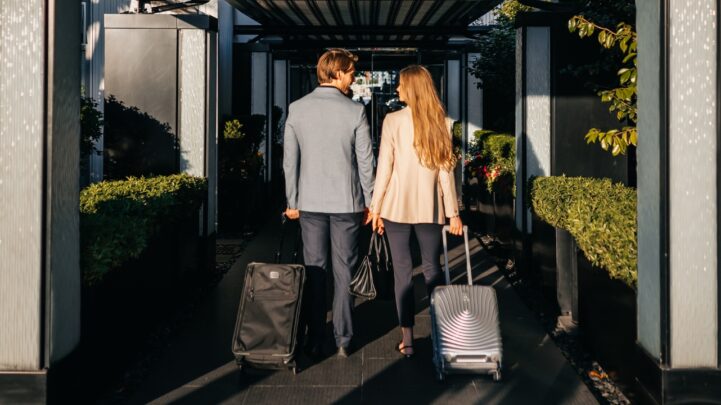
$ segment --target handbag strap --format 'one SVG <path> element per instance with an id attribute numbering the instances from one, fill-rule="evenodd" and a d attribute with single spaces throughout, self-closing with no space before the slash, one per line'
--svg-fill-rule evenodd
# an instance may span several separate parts
<path id="1" fill-rule="evenodd" d="M 368 254 L 369 257 L 375 252 L 376 263 L 381 263 L 381 256 L 385 259 L 386 265 L 385 267 L 386 271 L 390 271 L 389 267 L 390 261 L 390 257 L 388 245 L 385 237 L 381 235 L 374 231 L 371 238 Z"/>
<path id="2" fill-rule="evenodd" d="M 384 236 L 380 235 L 379 237 L 380 241 L 379 240 L 380 249 L 378 249 L 380 255 L 381 250 L 386 263 L 385 269 L 389 272 L 389 268 L 388 266 L 390 259 L 390 257 L 388 245 L 386 238 Z M 381 257 L 377 257 L 379 262 Z"/>
<path id="3" fill-rule="evenodd" d="M 369 256 L 370 257 L 373 253 L 375 246 L 376 248 L 377 241 L 377 237 L 376 239 L 377 233 L 378 232 L 373 231 L 369 245 L 367 256 Z"/>

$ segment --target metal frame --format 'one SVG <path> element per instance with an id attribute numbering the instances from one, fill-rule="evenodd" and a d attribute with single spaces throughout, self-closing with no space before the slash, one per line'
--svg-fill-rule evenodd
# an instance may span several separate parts
<path id="1" fill-rule="evenodd" d="M 342 26 L 317 26 L 307 25 L 303 26 L 270 24 L 271 25 L 234 25 L 234 35 L 292 35 L 296 36 L 313 35 L 380 35 L 387 36 L 394 35 L 401 36 L 405 35 L 426 36 L 434 38 L 451 35 L 462 35 L 472 37 L 488 32 L 491 28 L 490 26 L 471 26 L 463 27 L 446 25 L 426 27 L 414 26 L 372 25 Z M 343 41 L 349 41 L 346 37 Z"/>
<path id="2" fill-rule="evenodd" d="M 717 227 L 717 366 L 721 369 L 721 267 L 719 263 L 720 258 L 718 256 L 721 251 L 721 229 L 718 224 L 721 224 L 721 217 L 719 208 L 719 203 L 721 200 L 721 71 L 721 54 L 719 46 L 721 43 L 721 30 L 719 26 L 721 19 L 718 14 L 721 9 L 721 0 L 716 0 L 716 12 L 717 18 L 716 25 L 717 29 L 716 34 L 716 54 L 717 58 L 716 63 L 716 92 L 716 129 L 717 133 L 716 140 L 716 180 Z"/>
<path id="3" fill-rule="evenodd" d="M 522 39 L 522 47 L 521 54 L 522 58 L 521 65 L 521 76 L 522 80 L 521 99 L 522 120 L 521 137 L 520 141 L 521 145 L 521 170 L 523 186 L 522 188 L 521 205 L 522 211 L 521 215 L 522 235 L 522 239 L 526 240 L 530 234 L 528 219 L 528 203 L 527 199 L 528 193 L 528 185 L 527 178 L 528 174 L 527 165 L 527 107 L 526 99 L 527 93 L 527 58 L 526 54 L 527 44 L 527 26 L 521 27 Z M 525 250 L 527 242 L 522 244 Z"/>
<path id="4" fill-rule="evenodd" d="M 40 303 L 40 338 L 38 343 L 40 347 L 39 355 L 41 368 L 50 368 L 51 324 L 50 314 L 52 314 L 51 305 L 52 274 L 51 263 L 51 217 L 52 197 L 48 190 L 51 183 L 50 172 L 53 166 L 49 164 L 52 158 L 52 143 L 50 138 L 53 133 L 51 129 L 52 124 L 49 119 L 49 112 L 52 101 L 50 94 L 50 88 L 53 82 L 52 71 L 50 61 L 50 47 L 55 45 L 50 40 L 51 21 L 49 13 L 50 8 L 49 0 L 44 0 L 45 7 L 42 11 L 44 23 L 44 31 L 43 36 L 44 40 L 43 53 L 44 60 L 43 65 L 45 70 L 42 96 L 44 108 L 42 138 L 44 156 L 42 164 L 42 198 L 41 223 L 43 227 L 41 234 L 41 252 Z"/>
<path id="5" fill-rule="evenodd" d="M 669 18 L 670 0 L 663 0 L 660 5 L 660 57 L 661 61 L 660 68 L 660 95 L 659 99 L 660 123 L 660 187 L 659 194 L 660 198 L 659 225 L 660 246 L 659 251 L 661 255 L 659 272 L 660 276 L 660 339 L 661 352 L 660 365 L 665 366 L 670 366 L 671 362 L 670 276 L 669 221 L 670 217 L 669 196 L 669 109 L 670 102 L 669 95 L 669 70 L 670 23 Z"/>

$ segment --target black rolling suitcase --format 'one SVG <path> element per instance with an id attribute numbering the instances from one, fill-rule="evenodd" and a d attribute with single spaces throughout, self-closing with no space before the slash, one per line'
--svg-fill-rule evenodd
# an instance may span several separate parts
<path id="1" fill-rule="evenodd" d="M 280 245 L 276 257 L 276 263 L 251 263 L 247 266 L 232 344 L 232 350 L 239 368 L 249 367 L 267 369 L 280 369 L 287 368 L 296 372 L 296 354 L 297 338 L 305 274 L 304 266 L 297 264 L 280 264 L 280 255 L 287 226 L 284 221 Z M 299 243 L 297 241 L 295 257 Z"/>

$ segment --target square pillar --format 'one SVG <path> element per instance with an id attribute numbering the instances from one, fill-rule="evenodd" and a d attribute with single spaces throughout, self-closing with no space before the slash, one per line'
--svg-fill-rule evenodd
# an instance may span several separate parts
<path id="1" fill-rule="evenodd" d="M 79 153 L 80 25 L 78 2 L 70 5 L 54 0 L 6 0 L 0 8 L 0 139 L 0 199 L 3 205 L 0 215 L 0 352 L 0 403 L 43 403 L 48 401 L 49 372 L 55 370 L 74 351 L 80 339 L 79 197 Z"/>
<path id="2" fill-rule="evenodd" d="M 208 196 L 201 215 L 200 236 L 212 236 L 216 231 L 218 76 L 218 44 L 217 19 L 206 15 L 134 14 L 105 14 L 105 114 L 106 178 L 123 178 L 128 175 L 163 175 L 181 172 L 206 178 L 208 182 Z M 129 129 L 120 131 L 115 127 L 127 125 Z"/>
<path id="3" fill-rule="evenodd" d="M 690 0 L 669 0 L 665 2 L 637 2 L 639 133 L 638 158 L 638 306 L 639 386 L 648 399 L 657 403 L 712 402 L 721 397 L 721 371 L 719 365 L 718 182 L 719 111 L 718 48 L 718 2 L 697 3 Z M 702 176 L 689 176 L 692 172 Z"/>
<path id="4" fill-rule="evenodd" d="M 525 199 L 527 181 L 533 176 L 547 176 L 551 174 L 551 27 L 542 26 L 522 26 L 517 29 L 516 56 L 516 152 L 516 227 L 525 235 L 531 234 L 531 212 Z"/>
<path id="5" fill-rule="evenodd" d="M 465 104 L 466 112 L 466 130 L 467 138 L 472 137 L 475 131 L 483 129 L 483 91 L 480 85 L 479 80 L 474 77 L 471 72 L 467 70 L 466 73 L 466 83 L 467 87 L 466 94 L 467 95 Z M 473 66 L 476 60 L 480 57 L 480 53 L 469 53 L 467 56 L 467 66 Z"/>
<path id="6" fill-rule="evenodd" d="M 263 178 L 268 183 L 271 179 L 271 175 L 270 171 L 272 147 L 272 140 L 270 128 L 270 123 L 272 95 L 271 90 L 272 72 L 271 57 L 269 52 L 265 51 L 252 51 L 251 56 L 251 115 L 264 115 L 266 119 L 266 137 L 259 146 L 259 150 L 263 153 Z"/>

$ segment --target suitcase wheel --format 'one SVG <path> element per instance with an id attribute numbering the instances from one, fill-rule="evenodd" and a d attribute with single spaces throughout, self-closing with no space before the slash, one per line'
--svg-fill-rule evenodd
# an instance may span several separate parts
<path id="1" fill-rule="evenodd" d="M 495 370 L 497 371 L 492 372 L 492 377 L 494 382 L 500 382 L 502 377 L 501 372 L 500 370 Z"/>

